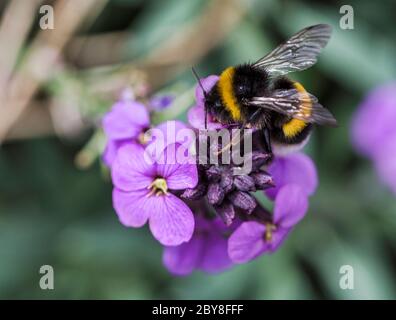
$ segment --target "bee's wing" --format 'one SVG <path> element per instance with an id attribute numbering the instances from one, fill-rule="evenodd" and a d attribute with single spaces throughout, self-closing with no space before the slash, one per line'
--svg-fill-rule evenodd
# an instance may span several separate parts
<path id="1" fill-rule="evenodd" d="M 294 89 L 290 89 L 288 90 L 278 90 L 274 91 L 273 95 L 269 97 L 255 97 L 245 102 L 249 105 L 259 107 L 279 113 L 300 120 L 311 123 L 328 126 L 337 126 L 337 121 L 331 113 L 319 103 L 316 97 L 308 93 L 301 93 Z"/>
<path id="2" fill-rule="evenodd" d="M 267 71 L 272 76 L 280 76 L 291 72 L 304 70 L 310 67 L 316 63 L 318 54 L 320 53 L 321 49 L 325 47 L 331 35 L 332 29 L 330 25 L 324 24 L 313 25 L 300 31 L 294 35 L 288 40 L 280 45 L 271 52 L 253 64 L 254 67 L 261 68 Z"/>

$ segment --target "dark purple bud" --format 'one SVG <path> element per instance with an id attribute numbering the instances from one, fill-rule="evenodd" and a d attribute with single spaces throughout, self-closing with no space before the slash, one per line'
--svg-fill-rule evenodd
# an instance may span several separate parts
<path id="1" fill-rule="evenodd" d="M 214 206 L 215 209 L 218 214 L 222 219 L 226 225 L 226 226 L 230 226 L 232 224 L 233 220 L 235 217 L 235 211 L 233 205 L 228 201 L 222 201 L 224 202 L 220 205 Z"/>
<path id="2" fill-rule="evenodd" d="M 272 155 L 267 153 L 257 152 L 257 151 L 252 153 L 252 171 L 256 171 L 260 169 L 263 165 L 267 164 L 271 159 Z"/>
<path id="3" fill-rule="evenodd" d="M 211 183 L 209 185 L 207 194 L 208 202 L 213 205 L 219 204 L 223 201 L 225 194 L 223 187 L 222 189 L 219 183 Z"/>
<path id="4" fill-rule="evenodd" d="M 255 182 L 253 178 L 247 175 L 238 175 L 234 177 L 234 181 L 233 181 L 236 188 L 237 189 L 240 191 L 256 191 L 255 184 Z"/>
<path id="5" fill-rule="evenodd" d="M 220 167 L 216 166 L 211 166 L 210 168 L 206 170 L 206 175 L 208 179 L 208 180 L 216 182 L 220 180 L 221 176 L 221 171 Z"/>
<path id="6" fill-rule="evenodd" d="M 233 205 L 245 211 L 249 214 L 254 210 L 256 206 L 256 202 L 255 198 L 248 193 L 240 191 L 235 191 L 228 195 L 229 199 Z"/>
<path id="7" fill-rule="evenodd" d="M 197 187 L 190 189 L 186 189 L 181 195 L 182 198 L 189 200 L 198 200 L 204 196 L 205 196 L 207 189 L 207 185 L 203 183 L 201 183 L 197 185 Z"/>
<path id="8" fill-rule="evenodd" d="M 202 161 L 202 157 L 201 159 L 198 155 L 197 158 L 197 163 L 199 163 L 199 167 L 198 165 L 199 170 L 204 172 L 204 171 L 208 170 L 211 166 L 211 165 Z M 207 160 L 206 162 L 208 162 Z"/>
<path id="9" fill-rule="evenodd" d="M 231 172 L 232 171 L 224 171 L 221 177 L 220 184 L 221 187 L 224 191 L 226 193 L 230 192 L 233 188 L 233 176 Z"/>
<path id="10" fill-rule="evenodd" d="M 266 189 L 270 187 L 274 187 L 275 185 L 272 176 L 267 173 L 263 171 L 262 172 L 254 173 L 251 175 L 254 180 L 255 186 L 256 184 L 257 189 L 262 190 Z"/>
<path id="11" fill-rule="evenodd" d="M 165 109 L 169 106 L 171 105 L 174 100 L 174 97 L 170 95 L 159 95 L 155 96 L 150 100 L 149 105 L 150 106 L 152 110 L 159 111 L 161 111 Z"/>

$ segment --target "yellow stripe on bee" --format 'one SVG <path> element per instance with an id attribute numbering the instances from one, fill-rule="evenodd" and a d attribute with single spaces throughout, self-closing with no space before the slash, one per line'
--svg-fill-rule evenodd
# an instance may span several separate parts
<path id="1" fill-rule="evenodd" d="M 282 128 L 284 135 L 289 138 L 292 138 L 301 132 L 307 125 L 307 123 L 302 120 L 298 119 L 293 119 L 283 125 Z M 301 94 L 302 99 L 307 100 L 304 102 L 302 102 L 302 111 L 303 115 L 307 117 L 311 115 L 312 104 L 310 100 L 309 96 L 305 89 L 300 83 L 294 81 L 293 85 L 296 90 Z"/>
<path id="2" fill-rule="evenodd" d="M 223 103 L 225 107 L 231 115 L 232 119 L 237 121 L 241 119 L 240 107 L 235 96 L 233 86 L 233 79 L 235 72 L 235 67 L 229 67 L 223 71 L 220 76 L 218 83 L 219 92 Z"/>

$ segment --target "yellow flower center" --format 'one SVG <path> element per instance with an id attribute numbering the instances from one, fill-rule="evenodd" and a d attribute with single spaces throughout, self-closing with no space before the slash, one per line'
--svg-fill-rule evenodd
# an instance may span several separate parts
<path id="1" fill-rule="evenodd" d="M 271 242 L 273 238 L 273 231 L 276 231 L 276 225 L 273 224 L 268 222 L 269 223 L 266 223 L 265 240 L 267 242 Z"/>
<path id="2" fill-rule="evenodd" d="M 167 184 L 165 179 L 161 178 L 157 178 L 146 188 L 150 190 L 150 191 L 147 196 L 147 197 L 151 196 L 155 194 L 157 196 L 163 195 L 167 195 L 168 193 L 168 189 Z"/>
<path id="3" fill-rule="evenodd" d="M 145 131 L 144 131 L 139 134 L 137 139 L 138 141 L 141 145 L 145 145 L 150 141 L 150 137 L 149 137 L 147 132 Z"/>

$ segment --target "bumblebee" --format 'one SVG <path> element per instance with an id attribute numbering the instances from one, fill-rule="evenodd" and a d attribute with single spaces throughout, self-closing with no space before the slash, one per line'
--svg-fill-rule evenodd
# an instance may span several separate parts
<path id="1" fill-rule="evenodd" d="M 331 113 L 319 103 L 317 98 L 306 91 L 302 84 L 288 79 L 284 75 L 290 72 L 305 70 L 316 63 L 318 54 L 326 45 L 331 35 L 331 26 L 324 24 L 318 24 L 301 30 L 271 52 L 254 63 L 229 67 L 222 72 L 217 82 L 208 93 L 204 89 L 206 122 L 207 116 L 224 124 L 237 124 L 244 128 L 252 128 L 262 130 L 266 146 L 269 152 L 276 154 L 282 154 L 302 148 L 308 141 L 313 125 L 337 126 L 337 122 Z"/>

